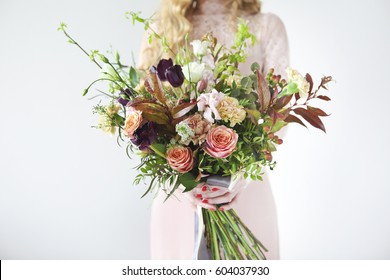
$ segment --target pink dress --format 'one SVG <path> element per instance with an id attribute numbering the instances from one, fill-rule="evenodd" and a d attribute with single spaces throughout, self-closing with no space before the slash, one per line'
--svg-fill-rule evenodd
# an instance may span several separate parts
<path id="1" fill-rule="evenodd" d="M 164 202 L 165 196 L 164 192 L 160 192 L 154 200 L 151 213 L 151 259 L 192 259 L 194 243 L 194 209 L 180 193 Z M 273 195 L 267 174 L 265 174 L 262 181 L 253 181 L 240 191 L 236 198 L 237 202 L 235 209 L 242 219 L 263 244 L 270 250 L 266 255 L 267 259 L 279 259 L 279 245 L 277 215 Z M 271 67 L 283 76 L 289 63 L 287 35 L 283 23 L 276 15 L 267 13 L 260 13 L 253 15 L 241 15 L 241 17 L 249 21 L 250 29 L 257 37 L 256 45 L 250 48 L 250 55 L 245 64 L 241 65 L 240 70 L 243 75 L 250 73 L 250 65 L 255 61 L 259 63 L 265 75 Z M 203 7 L 204 12 L 199 15 L 194 15 L 192 22 L 194 31 L 191 35 L 192 40 L 199 39 L 210 30 L 218 38 L 219 42 L 229 46 L 233 40 L 234 32 L 230 31 L 228 21 L 229 17 L 225 14 L 215 14 L 213 7 Z M 209 5 L 215 4 L 211 0 Z M 207 0 L 204 5 L 208 4 Z"/>

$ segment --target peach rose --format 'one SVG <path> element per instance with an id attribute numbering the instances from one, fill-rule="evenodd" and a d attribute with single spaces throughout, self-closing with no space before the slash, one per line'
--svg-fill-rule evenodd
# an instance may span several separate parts
<path id="1" fill-rule="evenodd" d="M 191 131 L 191 135 L 189 135 L 188 139 L 181 139 L 181 143 L 187 145 L 192 141 L 195 145 L 199 145 L 203 143 L 205 141 L 207 133 L 211 129 L 211 125 L 210 124 L 207 120 L 203 118 L 201 114 L 197 113 L 195 115 L 191 116 L 185 120 L 178 124 L 184 124 L 188 125 L 188 126 Z"/>
<path id="2" fill-rule="evenodd" d="M 135 130 L 137 130 L 142 122 L 142 112 L 138 110 L 134 110 L 129 113 L 125 122 L 124 132 L 125 136 L 130 137 L 128 138 L 133 138 L 133 133 L 134 135 Z"/>
<path id="3" fill-rule="evenodd" d="M 206 144 L 204 150 L 211 156 L 217 158 L 227 158 L 236 149 L 236 145 L 238 140 L 238 134 L 232 129 L 222 125 L 223 126 L 218 126 L 211 129 L 208 133 L 206 139 Z"/>
<path id="4" fill-rule="evenodd" d="M 190 148 L 181 146 L 175 146 L 167 150 L 166 158 L 171 168 L 181 173 L 185 173 L 189 171 L 193 168 L 194 163 L 194 159 L 192 150 Z"/>

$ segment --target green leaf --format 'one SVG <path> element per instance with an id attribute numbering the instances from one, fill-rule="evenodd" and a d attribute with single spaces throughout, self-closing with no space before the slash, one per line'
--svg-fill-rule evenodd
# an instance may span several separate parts
<path id="1" fill-rule="evenodd" d="M 136 87 L 138 83 L 139 80 L 137 72 L 134 68 L 135 67 L 130 67 L 129 76 L 131 85 L 133 86 L 131 87 Z"/>
<path id="2" fill-rule="evenodd" d="M 184 192 L 186 192 L 190 191 L 198 185 L 198 182 L 195 181 L 196 177 L 191 173 L 184 173 L 178 177 L 178 182 L 184 186 L 185 188 Z"/>
<path id="3" fill-rule="evenodd" d="M 260 65 L 256 62 L 254 62 L 251 66 L 251 71 L 254 72 L 255 72 L 255 71 L 260 69 Z"/>
<path id="4" fill-rule="evenodd" d="M 166 154 L 166 146 L 164 144 L 154 143 L 151 145 L 153 146 L 153 150 L 157 150 L 160 153 L 164 155 Z"/>
<path id="5" fill-rule="evenodd" d="M 277 119 L 276 123 L 272 126 L 272 128 L 270 132 L 274 133 L 280 130 L 285 126 L 287 125 L 287 122 L 284 121 L 280 119 Z"/>

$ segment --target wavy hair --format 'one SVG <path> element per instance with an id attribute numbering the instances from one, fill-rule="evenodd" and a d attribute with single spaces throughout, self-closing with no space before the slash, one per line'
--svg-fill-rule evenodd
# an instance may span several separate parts
<path id="1" fill-rule="evenodd" d="M 175 51 L 183 44 L 186 34 L 190 34 L 192 30 L 191 16 L 194 11 L 193 4 L 194 0 L 161 0 L 161 4 L 156 14 L 155 22 L 153 25 L 153 29 L 159 34 L 165 36 L 168 45 Z M 139 59 L 139 68 L 144 70 L 148 69 L 160 59 L 163 57 L 172 56 L 172 54 L 163 54 L 160 40 L 154 39 L 151 44 L 146 44 L 144 41 Z M 239 12 L 242 11 L 253 14 L 260 12 L 261 6 L 260 0 L 227 0 L 226 4 L 231 6 L 231 22 L 235 24 Z"/>

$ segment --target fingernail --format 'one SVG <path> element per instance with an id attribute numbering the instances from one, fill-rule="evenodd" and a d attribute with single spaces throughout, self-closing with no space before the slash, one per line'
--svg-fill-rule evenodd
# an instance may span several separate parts
<path id="1" fill-rule="evenodd" d="M 210 208 L 211 211 L 215 211 L 215 208 Z"/>
<path id="2" fill-rule="evenodd" d="M 209 200 L 205 199 L 201 201 L 204 203 L 208 203 L 208 201 Z"/>
<path id="3" fill-rule="evenodd" d="M 212 191 L 218 191 L 220 189 L 216 187 L 215 187 L 210 190 Z"/>
<path id="4" fill-rule="evenodd" d="M 201 194 L 197 194 L 196 197 L 197 198 L 202 198 L 202 195 Z"/>
<path id="5" fill-rule="evenodd" d="M 224 211 L 224 208 L 223 207 L 218 209 L 221 211 Z"/>
<path id="6" fill-rule="evenodd" d="M 207 187 L 208 186 L 204 185 L 201 190 L 204 192 L 207 191 Z"/>

